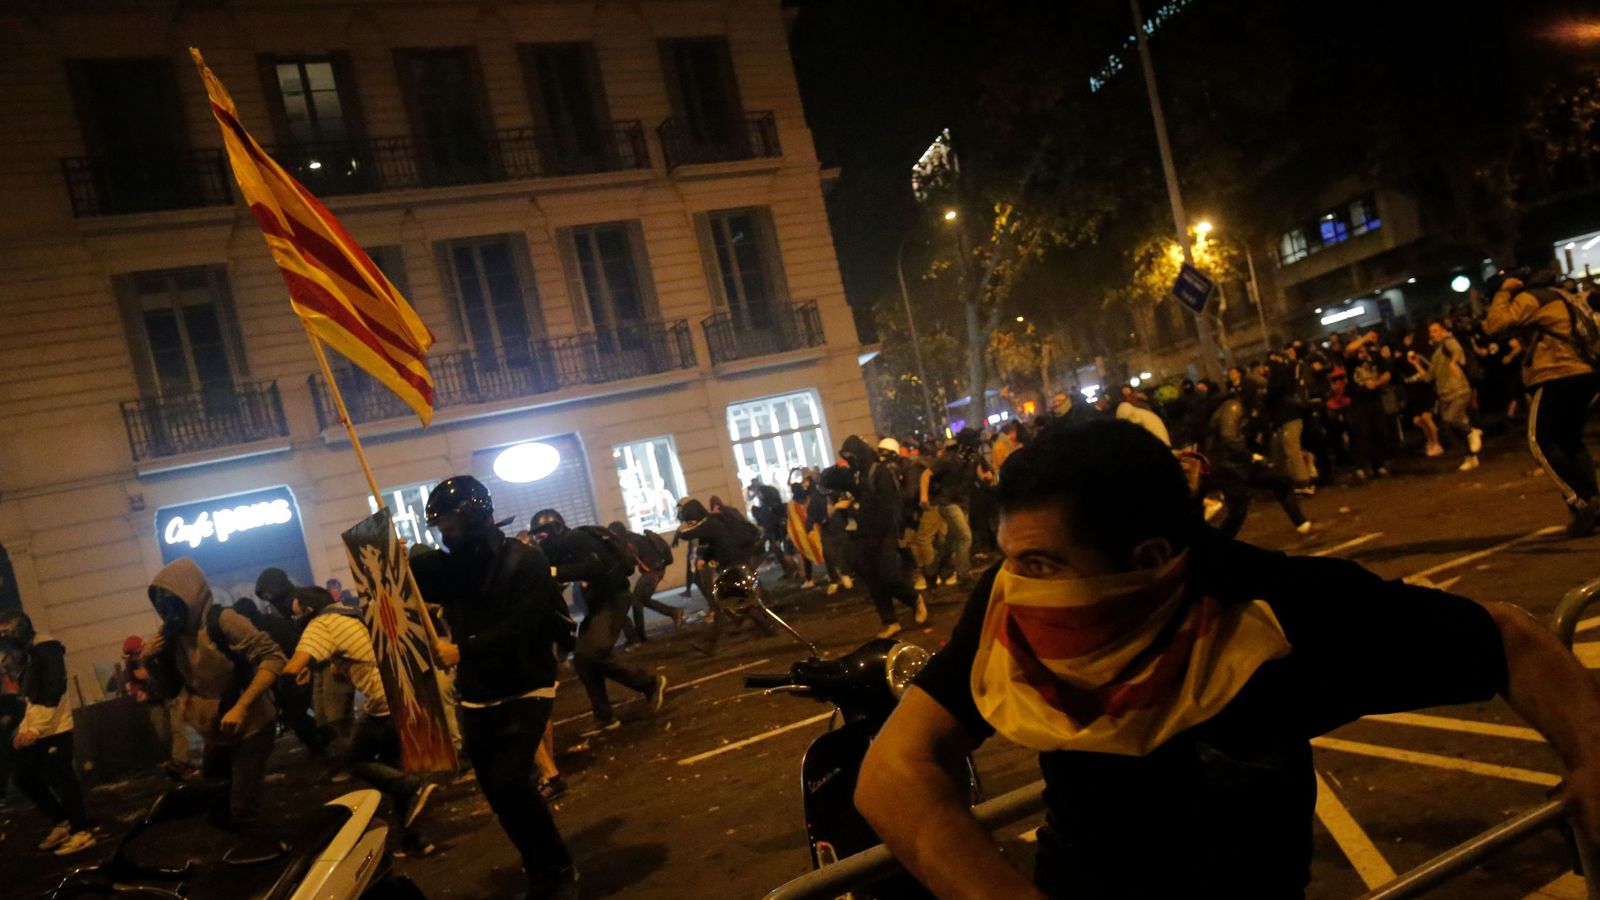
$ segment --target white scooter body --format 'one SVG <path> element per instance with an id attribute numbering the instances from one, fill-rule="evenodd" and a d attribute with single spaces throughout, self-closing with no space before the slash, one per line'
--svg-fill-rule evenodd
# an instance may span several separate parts
<path id="1" fill-rule="evenodd" d="M 388 830 L 387 826 L 369 827 L 381 801 L 381 795 L 375 790 L 365 789 L 348 793 L 326 804 L 343 806 L 351 810 L 351 816 L 334 838 L 321 852 L 290 900 L 342 900 L 359 897 L 368 887 L 379 870 L 385 849 Z"/>

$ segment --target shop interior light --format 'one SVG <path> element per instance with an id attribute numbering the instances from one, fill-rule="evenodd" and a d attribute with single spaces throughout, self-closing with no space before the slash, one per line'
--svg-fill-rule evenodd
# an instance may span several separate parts
<path id="1" fill-rule="evenodd" d="M 1600 235 L 1597 235 L 1590 239 L 1583 244 L 1582 249 L 1587 250 L 1594 248 L 1598 244 L 1600 244 Z"/>
<path id="2" fill-rule="evenodd" d="M 1320 323 L 1325 326 L 1362 316 L 1365 312 L 1364 304 L 1357 304 L 1346 309 L 1334 312 L 1324 316 L 1320 319 Z"/>
<path id="3" fill-rule="evenodd" d="M 1140 373 L 1140 378 L 1145 381 L 1148 381 L 1152 379 L 1152 373 L 1148 371 L 1144 371 Z"/>
<path id="4" fill-rule="evenodd" d="M 560 452 L 550 445 L 538 442 L 528 442 L 508 447 L 495 457 L 492 468 L 497 477 L 510 483 L 528 483 L 540 480 L 552 474 L 561 464 Z"/>
<path id="5" fill-rule="evenodd" d="M 1406 282 L 1408 284 L 1415 284 L 1418 280 L 1414 277 L 1409 277 Z"/>
<path id="6" fill-rule="evenodd" d="M 1471 281 L 1466 275 L 1457 275 L 1451 280 L 1450 285 L 1451 289 L 1457 293 L 1465 293 L 1471 288 Z"/>

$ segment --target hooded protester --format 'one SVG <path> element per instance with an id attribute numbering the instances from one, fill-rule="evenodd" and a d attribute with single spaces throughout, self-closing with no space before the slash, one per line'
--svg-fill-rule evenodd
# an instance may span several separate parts
<path id="1" fill-rule="evenodd" d="M 892 637 L 904 629 L 896 618 L 893 604 L 896 599 L 914 610 L 914 619 L 919 625 L 927 620 L 927 606 L 905 575 L 898 552 L 902 513 L 902 502 L 898 471 L 898 442 L 886 438 L 876 451 L 857 435 L 849 435 L 838 453 L 848 463 L 856 478 L 859 512 L 857 518 L 857 539 L 860 545 L 858 573 L 865 584 L 883 625 L 878 637 Z"/>
<path id="2" fill-rule="evenodd" d="M 13 740 L 16 751 L 14 781 L 20 791 L 55 825 L 38 847 L 62 857 L 82 850 L 97 842 L 85 809 L 83 793 L 74 765 L 73 718 L 68 698 L 64 645 L 46 635 L 36 633 L 30 618 L 18 609 L 0 611 L 0 651 L 9 656 L 20 673 L 19 686 L 25 706 Z"/>
<path id="3" fill-rule="evenodd" d="M 152 580 L 147 594 L 162 623 L 160 633 L 145 644 L 143 658 L 163 696 L 183 698 L 186 722 L 203 738 L 202 776 L 230 781 L 228 818 L 230 826 L 247 826 L 256 818 L 266 765 L 274 743 L 277 713 L 269 691 L 287 661 L 284 652 L 268 635 L 255 627 L 245 616 L 216 604 L 205 575 L 193 559 L 181 558 L 167 565 Z"/>

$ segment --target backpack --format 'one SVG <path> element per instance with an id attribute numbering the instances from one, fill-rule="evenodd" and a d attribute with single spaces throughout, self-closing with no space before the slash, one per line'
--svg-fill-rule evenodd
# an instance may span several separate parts
<path id="1" fill-rule="evenodd" d="M 664 569 L 674 563 L 674 556 L 670 544 L 660 535 L 646 528 L 642 536 L 653 557 L 652 568 Z"/>
<path id="2" fill-rule="evenodd" d="M 1600 368 L 1600 318 L 1585 305 L 1581 308 L 1577 301 L 1564 292 L 1549 288 L 1530 291 L 1543 305 L 1558 301 L 1564 304 L 1568 313 L 1571 333 L 1567 337 L 1541 329 L 1542 333 L 1567 343 L 1581 360 L 1593 367 Z"/>
<path id="3" fill-rule="evenodd" d="M 249 661 L 234 650 L 220 624 L 221 616 L 225 610 L 239 616 L 245 618 L 242 614 L 213 603 L 208 609 L 205 621 L 205 629 L 210 642 L 233 664 L 234 676 L 232 681 L 222 694 L 219 709 L 226 711 L 232 708 L 237 702 L 240 696 L 253 679 L 255 668 Z M 262 696 L 270 697 L 270 692 Z"/>
<path id="4" fill-rule="evenodd" d="M 637 566 L 637 559 L 633 550 L 627 543 L 619 539 L 607 529 L 596 525 L 585 525 L 572 529 L 593 536 L 601 542 L 613 565 L 614 572 L 625 580 L 634 572 Z"/>
<path id="5" fill-rule="evenodd" d="M 763 535 L 762 529 L 742 515 L 731 509 L 725 507 L 712 514 L 722 517 L 728 526 L 733 536 L 742 546 L 755 547 L 761 542 Z"/>

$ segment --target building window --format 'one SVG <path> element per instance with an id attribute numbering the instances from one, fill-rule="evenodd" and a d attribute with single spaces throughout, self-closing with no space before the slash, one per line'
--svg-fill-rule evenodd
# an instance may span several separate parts
<path id="1" fill-rule="evenodd" d="M 1282 235 L 1280 250 L 1280 259 L 1282 263 L 1289 264 L 1306 258 L 1309 254 L 1308 246 L 1304 232 L 1298 228 Z"/>
<path id="2" fill-rule="evenodd" d="M 744 209 L 716 211 L 704 215 L 704 241 L 715 294 L 723 307 L 734 314 L 740 325 L 746 328 L 771 327 L 772 306 L 787 296 L 780 270 L 779 253 L 769 211 L 765 208 Z"/>
<path id="3" fill-rule="evenodd" d="M 418 154 L 426 182 L 432 185 L 469 184 L 493 180 L 495 161 L 489 139 L 490 117 L 477 56 L 471 47 L 396 51 L 414 138 L 420 145 Z"/>
<path id="4" fill-rule="evenodd" d="M 1351 203 L 1349 207 L 1349 220 L 1351 234 L 1356 235 L 1364 234 L 1378 229 L 1382 224 L 1374 198 L 1372 194 L 1367 194 Z"/>
<path id="5" fill-rule="evenodd" d="M 471 459 L 472 474 L 488 487 L 494 500 L 496 519 L 513 519 L 505 527 L 510 535 L 526 528 L 533 514 L 548 507 L 560 511 L 570 526 L 600 524 L 583 447 L 576 435 L 567 434 L 551 437 L 542 437 L 530 442 L 554 452 L 554 466 L 535 473 L 541 476 L 524 481 L 524 476 L 495 465 L 507 451 L 523 445 L 502 446 L 476 451 Z M 502 473 L 518 479 L 512 480 L 502 477 Z"/>
<path id="6" fill-rule="evenodd" d="M 524 286 L 531 288 L 533 282 L 521 235 L 496 235 L 487 237 L 448 241 L 443 246 L 446 268 L 454 288 L 464 334 L 471 347 L 480 354 L 501 355 L 509 362 L 528 362 L 531 354 L 531 338 L 536 331 L 529 318 L 530 305 L 525 299 Z"/>
<path id="7" fill-rule="evenodd" d="M 272 62 L 273 82 L 281 105 L 284 137 L 289 141 L 300 145 L 346 141 L 350 134 L 335 61 L 330 57 L 278 60 Z"/>
<path id="8" fill-rule="evenodd" d="M 422 483 L 383 489 L 383 495 L 391 513 L 398 535 L 410 547 L 421 545 L 443 549 L 437 533 L 426 525 L 425 512 L 427 497 L 438 482 L 430 481 Z M 376 500 L 368 496 L 369 511 L 375 514 L 378 510 Z"/>
<path id="9" fill-rule="evenodd" d="M 570 243 L 577 295 L 575 299 L 577 317 L 607 342 L 636 329 L 630 328 L 651 319 L 652 313 L 648 289 L 648 264 L 643 264 L 642 233 L 636 223 L 610 223 L 569 229 L 562 234 L 563 240 Z"/>
<path id="10" fill-rule="evenodd" d="M 661 45 L 662 59 L 674 115 L 681 123 L 686 137 L 693 145 L 703 148 L 732 148 L 743 139 L 742 106 L 735 81 L 728 42 L 724 37 L 666 39 Z"/>
<path id="11" fill-rule="evenodd" d="M 214 265 L 135 273 L 117 278 L 117 285 L 142 387 L 149 394 L 165 396 L 197 392 L 205 388 L 230 387 L 244 370 L 223 269 Z"/>
<path id="12" fill-rule="evenodd" d="M 609 119 L 601 76 L 594 45 L 588 41 L 524 45 L 520 50 L 535 121 L 541 126 L 538 145 L 541 160 L 552 172 L 589 171 L 604 168 Z"/>
<path id="13" fill-rule="evenodd" d="M 659 532 L 670 532 L 677 527 L 677 502 L 688 494 L 672 437 L 664 436 L 617 446 L 612 451 L 630 529 L 639 534 L 647 529 Z"/>
<path id="14" fill-rule="evenodd" d="M 835 459 L 823 420 L 820 399 L 814 390 L 799 392 L 733 404 L 728 407 L 727 420 L 741 486 L 756 478 L 773 486 L 786 485 L 795 470 L 808 468 L 819 470 L 832 464 Z"/>

